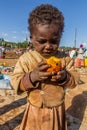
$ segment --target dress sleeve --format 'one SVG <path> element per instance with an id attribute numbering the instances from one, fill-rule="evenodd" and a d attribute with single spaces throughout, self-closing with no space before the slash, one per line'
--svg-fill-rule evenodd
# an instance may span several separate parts
<path id="1" fill-rule="evenodd" d="M 25 74 L 21 80 L 20 85 L 20 90 L 24 91 L 28 91 L 32 88 L 37 88 L 39 86 L 39 82 L 35 83 L 32 83 L 30 77 L 30 73 L 32 72 Z"/>
<path id="2" fill-rule="evenodd" d="M 73 76 L 70 72 L 66 71 L 67 73 L 65 79 L 62 81 L 58 82 L 58 86 L 59 85 L 66 89 L 66 88 L 70 88 L 70 89 L 75 87 L 76 86 L 74 77 Z"/>
<path id="3" fill-rule="evenodd" d="M 18 93 L 20 92 L 19 85 L 20 87 L 21 80 L 24 76 L 26 73 L 27 72 L 29 72 L 29 69 L 25 66 L 27 66 L 25 61 L 24 57 L 20 57 L 18 61 L 15 66 L 14 70 L 11 76 L 10 82 L 13 89 Z"/>
<path id="4" fill-rule="evenodd" d="M 71 88 L 69 89 L 76 87 L 78 85 L 79 77 L 80 79 L 79 75 L 76 71 L 74 67 L 74 60 L 72 58 L 68 57 L 65 58 L 65 64 L 66 62 L 65 66 L 66 64 L 66 70 L 68 73 L 67 72 L 68 75 L 66 80 L 68 81 L 64 84 L 65 89 L 66 88 Z"/>

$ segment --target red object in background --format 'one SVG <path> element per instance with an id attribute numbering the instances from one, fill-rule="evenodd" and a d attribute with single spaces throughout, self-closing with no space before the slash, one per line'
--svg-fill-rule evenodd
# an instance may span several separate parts
<path id="1" fill-rule="evenodd" d="M 82 59 L 76 58 L 75 61 L 74 66 L 77 67 L 84 67 L 85 66 L 85 62 L 84 59 Z"/>
<path id="2" fill-rule="evenodd" d="M 7 72 L 6 68 L 5 70 L 4 68 L 4 72 Z"/>
<path id="3" fill-rule="evenodd" d="M 0 57 L 3 59 L 5 59 L 5 56 Z"/>

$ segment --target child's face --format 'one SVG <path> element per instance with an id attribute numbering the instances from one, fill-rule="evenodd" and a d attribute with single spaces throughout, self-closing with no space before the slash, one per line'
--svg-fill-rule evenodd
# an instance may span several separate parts
<path id="1" fill-rule="evenodd" d="M 49 25 L 44 25 L 38 24 L 40 25 L 36 25 L 32 33 L 31 37 L 32 43 L 34 46 L 36 51 L 38 51 L 43 57 L 47 58 L 53 55 L 56 55 L 57 51 L 59 45 L 60 37 L 59 31 L 57 26 L 53 24 Z"/>

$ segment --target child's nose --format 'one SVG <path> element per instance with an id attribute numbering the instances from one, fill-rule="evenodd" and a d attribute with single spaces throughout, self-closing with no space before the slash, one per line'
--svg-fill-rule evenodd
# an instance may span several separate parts
<path id="1" fill-rule="evenodd" d="M 46 43 L 46 48 L 48 48 L 52 47 L 51 43 L 49 42 Z"/>

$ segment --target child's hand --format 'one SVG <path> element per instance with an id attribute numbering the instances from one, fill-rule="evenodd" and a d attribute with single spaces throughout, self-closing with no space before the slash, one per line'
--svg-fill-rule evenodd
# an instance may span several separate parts
<path id="1" fill-rule="evenodd" d="M 66 70 L 64 70 L 66 69 L 62 70 L 52 76 L 51 81 L 56 81 L 54 82 L 58 81 L 62 81 L 64 78 L 65 80 L 65 78 L 67 74 Z"/>
<path id="2" fill-rule="evenodd" d="M 51 66 L 49 65 L 45 62 L 44 63 L 43 61 L 39 63 L 35 69 L 31 72 L 30 76 L 31 80 L 33 83 L 38 81 L 42 81 L 46 79 L 51 76 L 52 76 L 52 73 L 50 72 L 45 71 Z"/>

